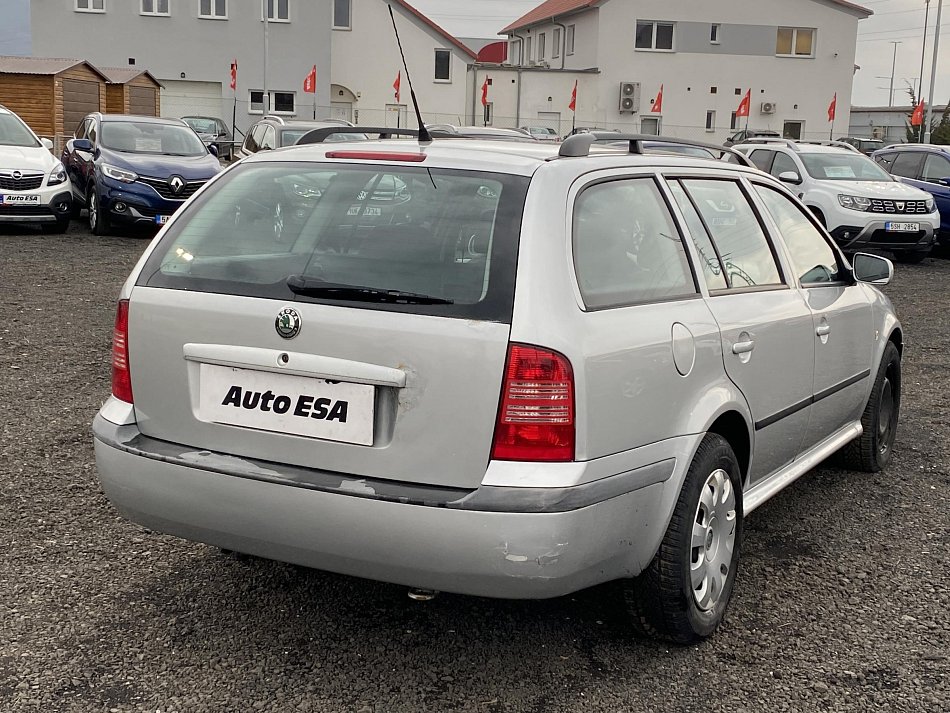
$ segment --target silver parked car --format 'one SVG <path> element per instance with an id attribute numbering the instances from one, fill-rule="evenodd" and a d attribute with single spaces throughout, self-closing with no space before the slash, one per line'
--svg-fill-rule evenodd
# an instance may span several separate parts
<path id="1" fill-rule="evenodd" d="M 151 529 L 258 556 L 425 589 L 506 598 L 551 598 L 611 580 L 622 580 L 633 627 L 685 643 L 710 635 L 722 620 L 735 582 L 744 517 L 835 452 L 847 467 L 876 472 L 890 462 L 900 408 L 902 329 L 880 289 L 894 269 L 886 259 L 858 253 L 850 264 L 805 207 L 779 181 L 754 169 L 711 159 L 646 153 L 639 137 L 622 149 L 592 146 L 595 137 L 579 135 L 557 145 L 438 139 L 424 146 L 405 140 L 309 145 L 254 154 L 215 178 L 178 211 L 140 260 L 121 292 L 115 326 L 112 393 L 93 423 L 97 464 L 104 491 L 122 513 Z"/>

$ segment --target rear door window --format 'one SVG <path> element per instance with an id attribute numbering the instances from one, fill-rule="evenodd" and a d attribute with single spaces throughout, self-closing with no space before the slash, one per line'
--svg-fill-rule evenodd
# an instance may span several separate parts
<path id="1" fill-rule="evenodd" d="M 759 149 L 752 151 L 749 157 L 756 167 L 763 171 L 769 172 L 775 151 L 770 150 Z"/>
<path id="2" fill-rule="evenodd" d="M 783 285 L 781 275 L 771 246 L 754 210 L 739 184 L 729 180 L 697 179 L 684 179 L 682 183 L 693 202 L 714 242 L 723 262 L 730 288 L 741 289 Z"/>
<path id="3" fill-rule="evenodd" d="M 377 166 L 343 163 L 261 163 L 239 166 L 220 178 L 176 219 L 148 261 L 140 285 L 285 300 L 299 300 L 355 307 L 510 322 L 513 296 L 519 229 L 528 179 L 511 175 L 397 165 Z"/>
<path id="4" fill-rule="evenodd" d="M 918 152 L 898 152 L 890 169 L 891 173 L 898 176 L 914 179 L 918 178 L 920 174 L 920 168 L 923 154 Z"/>
<path id="5" fill-rule="evenodd" d="M 931 182 L 936 182 L 942 179 L 950 178 L 950 160 L 938 154 L 929 154 L 926 159 L 922 176 L 923 180 Z"/>
<path id="6" fill-rule="evenodd" d="M 893 164 L 897 154 L 892 152 L 893 153 L 884 153 L 878 154 L 873 158 L 879 165 L 890 173 L 892 173 Z"/>
<path id="7" fill-rule="evenodd" d="M 590 310 L 681 298 L 697 295 L 697 289 L 687 257 L 685 248 L 667 205 L 653 178 L 634 178 L 597 183 L 584 189 L 575 202 L 573 229 L 573 255 L 578 284 L 585 304 Z"/>
<path id="8" fill-rule="evenodd" d="M 693 242 L 695 249 L 699 256 L 701 270 L 707 286 L 710 291 L 726 289 L 728 287 L 721 261 L 699 214 L 680 183 L 676 181 L 670 181 L 669 186 L 674 198 L 684 217 L 687 229 Z"/>

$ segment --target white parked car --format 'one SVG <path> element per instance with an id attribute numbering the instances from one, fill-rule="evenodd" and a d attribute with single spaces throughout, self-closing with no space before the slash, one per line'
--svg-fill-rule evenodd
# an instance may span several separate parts
<path id="1" fill-rule="evenodd" d="M 760 138 L 732 147 L 746 154 L 758 168 L 771 174 L 790 186 L 823 224 L 841 248 L 848 252 L 869 248 L 880 248 L 893 252 L 898 261 L 914 263 L 923 260 L 931 252 L 941 220 L 932 195 L 896 180 L 873 161 L 848 145 L 834 142 L 829 145 L 812 144 L 783 139 Z"/>
<path id="2" fill-rule="evenodd" d="M 51 154 L 52 143 L 47 139 L 41 139 L 14 113 L 0 104 L 0 223 L 27 223 L 40 225 L 44 233 L 62 233 L 68 228 L 72 203 L 70 183 L 62 163 Z"/>

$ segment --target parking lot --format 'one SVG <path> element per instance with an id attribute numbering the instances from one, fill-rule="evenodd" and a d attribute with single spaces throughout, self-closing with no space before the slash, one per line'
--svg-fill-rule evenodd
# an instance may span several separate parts
<path id="1" fill-rule="evenodd" d="M 63 237 L 0 228 L 0 646 L 0 711 L 354 711 L 689 711 L 936 711 L 950 703 L 950 516 L 950 361 L 950 260 L 937 258 L 898 268 L 895 280 L 887 289 L 906 327 L 902 421 L 892 467 L 875 477 L 822 466 L 758 510 L 748 519 L 736 592 L 722 631 L 700 647 L 674 648 L 634 638 L 622 629 L 618 592 L 611 585 L 553 601 L 513 602 L 444 595 L 429 603 L 413 603 L 399 587 L 224 554 L 213 548 L 149 532 L 121 518 L 98 488 L 89 422 L 109 390 L 110 340 L 118 288 L 147 244 L 147 236 L 95 238 L 76 222 Z"/>

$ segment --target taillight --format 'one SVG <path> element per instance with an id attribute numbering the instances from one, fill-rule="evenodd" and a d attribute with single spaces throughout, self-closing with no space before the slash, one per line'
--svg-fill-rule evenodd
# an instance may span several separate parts
<path id="1" fill-rule="evenodd" d="M 128 403 L 133 403 L 133 398 L 129 368 L 128 347 L 128 314 L 129 304 L 128 300 L 119 300 L 117 307 L 113 336 L 112 353 L 112 394 L 117 398 Z"/>
<path id="2" fill-rule="evenodd" d="M 500 405 L 493 443 L 492 458 L 498 460 L 533 461 L 573 461 L 575 453 L 575 414 L 573 373 L 569 359 L 555 352 L 521 344 L 511 344 L 508 353 Z"/>

